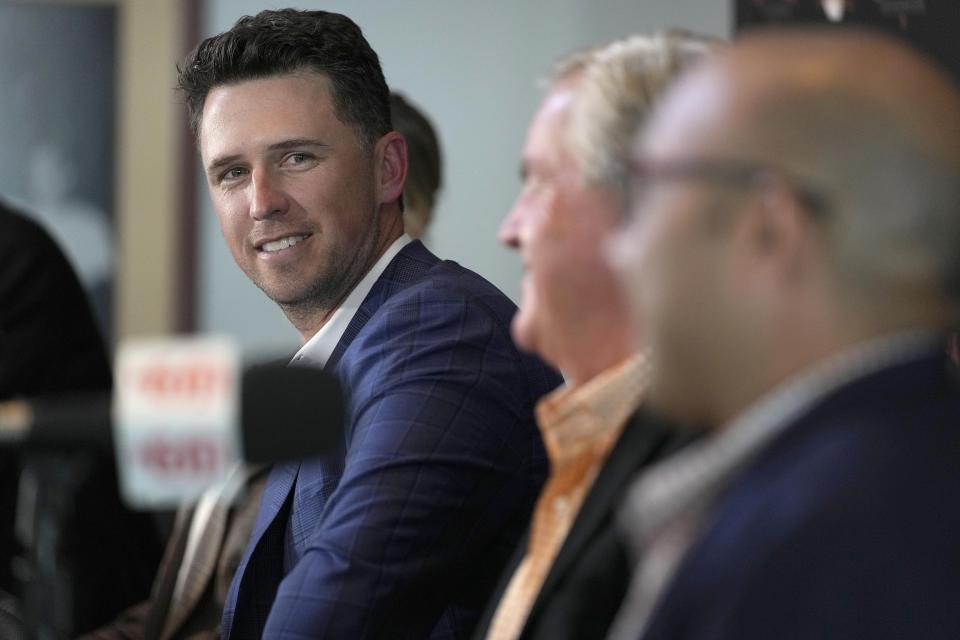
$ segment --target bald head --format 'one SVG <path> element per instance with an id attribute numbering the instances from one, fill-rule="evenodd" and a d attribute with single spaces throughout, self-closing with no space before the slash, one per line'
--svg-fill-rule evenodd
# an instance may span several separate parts
<path id="1" fill-rule="evenodd" d="M 810 32 L 794 30 L 751 36 L 705 58 L 669 89 L 635 145 L 630 224 L 620 234 L 614 261 L 650 347 L 652 376 L 647 402 L 676 417 L 706 424 L 722 424 L 785 379 L 853 345 L 904 329 L 941 329 L 956 321 L 960 288 L 960 101 L 951 80 L 906 46 L 882 36 L 841 30 Z"/>
<path id="2" fill-rule="evenodd" d="M 960 95 L 951 79 L 918 53 L 890 37 L 866 32 L 795 30 L 751 35 L 716 55 L 682 80 L 664 104 L 643 144 L 647 155 L 665 153 L 734 159 L 782 168 L 795 182 L 822 194 L 828 206 L 822 221 L 836 266 L 854 282 L 876 287 L 876 279 L 914 282 L 935 277 L 956 296 L 960 295 L 957 263 L 960 258 Z"/>

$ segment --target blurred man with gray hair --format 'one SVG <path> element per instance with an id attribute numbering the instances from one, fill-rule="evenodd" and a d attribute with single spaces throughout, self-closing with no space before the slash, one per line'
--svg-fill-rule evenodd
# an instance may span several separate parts
<path id="1" fill-rule="evenodd" d="M 622 518 L 639 559 L 629 595 L 609 637 L 635 639 L 960 638 L 960 508 L 960 389 L 944 352 L 944 332 L 955 323 L 960 287 L 960 95 L 950 79 L 917 53 L 884 36 L 862 32 L 791 31 L 750 36 L 693 70 L 669 91 L 634 150 L 632 221 L 614 253 L 650 347 L 651 373 L 647 402 L 678 421 L 710 425 L 711 435 L 642 474 L 631 490 Z"/>
<path id="2" fill-rule="evenodd" d="M 528 543 L 522 547 L 477 636 L 491 639 L 595 637 L 604 633 L 627 586 L 623 548 L 608 538 L 611 509 L 633 471 L 671 447 L 670 430 L 648 416 L 629 422 L 643 397 L 647 374 L 638 334 L 630 324 L 626 300 L 604 258 L 604 245 L 624 216 L 628 144 L 654 100 L 678 70 L 707 50 L 705 39 L 672 32 L 649 37 L 635 36 L 571 57 L 559 63 L 548 92 L 531 123 L 521 163 L 523 189 L 501 229 L 501 241 L 521 252 L 525 270 L 522 305 L 512 324 L 513 337 L 522 348 L 536 353 L 565 373 L 568 385 L 542 400 L 537 407 L 538 423 L 551 460 L 551 475 L 534 512 Z M 584 571 L 602 573 L 600 588 L 594 576 L 584 578 Z"/>

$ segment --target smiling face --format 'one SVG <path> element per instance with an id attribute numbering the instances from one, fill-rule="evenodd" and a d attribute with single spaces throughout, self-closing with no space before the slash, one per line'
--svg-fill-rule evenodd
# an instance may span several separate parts
<path id="1" fill-rule="evenodd" d="M 636 346 L 627 321 L 626 305 L 604 256 L 604 245 L 619 221 L 619 196 L 610 189 L 587 185 L 573 158 L 563 143 L 570 105 L 576 89 L 576 80 L 561 82 L 546 97 L 531 123 L 522 158 L 523 189 L 500 229 L 500 240 L 521 252 L 525 271 L 520 308 L 514 319 L 512 328 L 515 341 L 526 350 L 535 352 L 562 370 L 571 384 L 580 384 L 628 356 Z"/>
<path id="2" fill-rule="evenodd" d="M 305 337 L 312 334 L 355 285 L 403 227 L 399 217 L 382 211 L 380 205 L 399 195 L 381 189 L 384 138 L 372 149 L 364 149 L 354 128 L 336 117 L 328 79 L 314 72 L 299 72 L 215 87 L 209 92 L 204 105 L 199 137 L 201 154 L 213 204 L 229 249 L 240 268 L 265 294 L 280 305 Z M 399 181 L 401 189 L 404 171 L 401 166 Z"/>

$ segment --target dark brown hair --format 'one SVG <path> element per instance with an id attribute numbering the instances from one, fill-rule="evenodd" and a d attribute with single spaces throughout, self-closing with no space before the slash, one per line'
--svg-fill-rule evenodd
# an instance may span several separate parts
<path id="1" fill-rule="evenodd" d="M 358 26 L 345 16 L 331 12 L 284 9 L 263 11 L 254 16 L 244 16 L 228 31 L 204 40 L 189 54 L 178 68 L 178 86 L 184 95 L 194 136 L 199 135 L 204 102 L 210 90 L 218 86 L 301 71 L 313 71 L 324 75 L 330 81 L 334 109 L 340 121 L 355 127 L 362 144 L 370 149 L 382 135 L 392 130 L 388 90 L 377 55 L 366 40 Z"/>

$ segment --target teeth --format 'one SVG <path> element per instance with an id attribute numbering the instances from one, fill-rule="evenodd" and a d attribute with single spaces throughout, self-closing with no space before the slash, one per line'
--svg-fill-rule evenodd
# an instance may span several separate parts
<path id="1" fill-rule="evenodd" d="M 294 236 L 287 237 L 274 241 L 266 243 L 261 247 L 262 251 L 269 252 L 276 252 L 291 247 L 306 238 L 305 234 L 304 235 Z"/>

